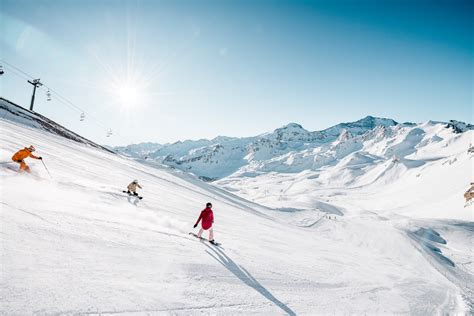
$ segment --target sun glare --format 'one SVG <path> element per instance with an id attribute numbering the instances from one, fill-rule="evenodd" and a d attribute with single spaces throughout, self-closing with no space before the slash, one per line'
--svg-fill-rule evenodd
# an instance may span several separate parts
<path id="1" fill-rule="evenodd" d="M 138 105 L 140 102 L 140 92 L 138 88 L 134 86 L 130 85 L 123 85 L 125 86 L 118 87 L 117 95 L 119 100 L 122 105 L 126 107 L 130 107 Z"/>
<path id="2" fill-rule="evenodd" d="M 110 94 L 114 101 L 114 103 L 118 104 L 123 110 L 127 110 L 136 109 L 145 105 L 146 101 L 146 83 L 135 80 L 129 80 L 125 79 L 123 80 L 113 80 L 109 87 Z"/>

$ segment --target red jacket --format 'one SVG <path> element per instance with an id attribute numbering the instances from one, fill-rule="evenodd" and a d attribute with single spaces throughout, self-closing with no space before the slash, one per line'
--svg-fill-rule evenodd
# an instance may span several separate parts
<path id="1" fill-rule="evenodd" d="M 212 226 L 214 219 L 213 212 L 211 208 L 207 208 L 202 211 L 196 223 L 196 226 L 202 219 L 202 228 L 206 230 L 212 227 Z"/>

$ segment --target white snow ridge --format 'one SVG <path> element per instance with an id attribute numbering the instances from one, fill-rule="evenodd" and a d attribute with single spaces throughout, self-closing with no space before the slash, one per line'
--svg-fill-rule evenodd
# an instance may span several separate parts
<path id="1" fill-rule="evenodd" d="M 64 128 L 2 99 L 0 103 L 1 275 L 1 315 L 306 315 L 361 314 L 368 315 L 403 314 L 422 315 L 447 314 L 468 314 L 473 312 L 473 244 L 474 228 L 472 207 L 464 207 L 463 194 L 473 177 L 472 152 L 468 152 L 473 135 L 470 125 L 458 122 L 413 124 L 369 117 L 357 122 L 341 124 L 323 131 L 310 132 L 293 123 L 267 134 L 245 139 L 225 137 L 163 145 L 149 143 L 119 149 L 128 156 L 115 154 L 76 135 Z M 223 245 L 216 247 L 189 235 L 200 211 L 208 200 L 214 204 L 214 237 Z M 39 160 L 27 159 L 32 174 L 17 173 L 18 165 L 9 159 L 16 151 L 33 143 L 50 172 L 50 177 Z M 143 186 L 143 201 L 128 197 L 121 191 L 135 177 Z M 211 183 L 202 181 L 199 176 L 217 180 Z"/>

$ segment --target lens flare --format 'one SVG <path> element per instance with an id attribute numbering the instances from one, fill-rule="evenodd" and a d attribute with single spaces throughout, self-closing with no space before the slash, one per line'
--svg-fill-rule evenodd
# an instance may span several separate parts
<path id="1" fill-rule="evenodd" d="M 139 106 L 143 101 L 143 95 L 146 91 L 140 91 L 139 87 L 138 87 L 133 83 L 126 83 L 117 86 L 114 90 L 115 90 L 116 97 L 119 104 L 126 108 L 131 108 Z"/>

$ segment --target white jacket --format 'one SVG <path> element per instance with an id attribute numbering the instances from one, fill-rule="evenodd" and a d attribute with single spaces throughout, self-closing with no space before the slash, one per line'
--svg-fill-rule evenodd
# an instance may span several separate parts
<path id="1" fill-rule="evenodd" d="M 136 192 L 137 187 L 141 189 L 143 188 L 137 183 L 131 182 L 133 183 L 130 183 L 127 187 L 128 190 L 132 192 Z"/>

